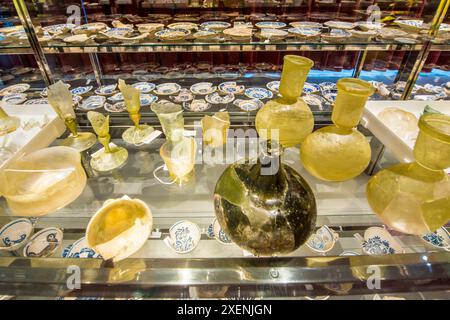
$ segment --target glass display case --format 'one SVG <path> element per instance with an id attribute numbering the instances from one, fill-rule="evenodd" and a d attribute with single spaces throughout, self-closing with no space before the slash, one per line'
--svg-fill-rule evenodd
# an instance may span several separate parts
<path id="1" fill-rule="evenodd" d="M 403 234 L 380 220 L 366 198 L 366 186 L 376 172 L 396 164 L 413 162 L 412 148 L 418 133 L 417 123 L 422 114 L 439 113 L 446 119 L 436 135 L 442 141 L 440 170 L 450 169 L 445 161 L 449 146 L 450 84 L 450 1 L 270 0 L 180 0 L 38 1 L 18 0 L 0 2 L 0 93 L 5 114 L 47 107 L 58 111 L 44 120 L 54 128 L 35 138 L 41 142 L 0 169 L 0 273 L 0 297 L 11 299 L 59 299 L 88 298 L 109 299 L 184 298 L 253 299 L 276 298 L 313 299 L 444 299 L 449 297 L 450 267 L 448 218 L 449 198 L 448 171 L 433 194 L 440 198 L 432 217 L 440 216 L 439 222 L 425 234 Z M 261 127 L 255 123 L 262 106 L 288 97 L 283 89 L 294 82 L 316 132 L 346 121 L 367 145 L 363 173 L 343 181 L 323 181 L 303 166 L 300 157 L 303 138 L 291 145 L 278 145 L 273 137 L 261 147 Z M 371 87 L 358 105 L 358 92 L 345 101 L 337 83 L 341 78 L 356 78 Z M 307 127 L 301 116 L 290 114 L 273 122 L 276 129 L 290 119 L 288 130 Z M 299 75 L 293 56 L 302 56 L 313 63 L 302 82 Z M 255 174 L 268 160 L 283 164 L 276 176 Z M 88 136 L 77 154 L 60 146 L 81 135 Z M 259 157 L 260 161 L 252 163 L 248 170 L 240 163 Z M 0 136 L 3 149 L 13 137 Z M 123 133 L 135 128 L 132 139 Z M 38 126 L 26 121 L 21 128 Z M 336 99 L 341 99 L 338 110 L 333 108 Z M 385 115 L 380 111 L 395 107 Z M 146 131 L 136 139 L 137 131 Z"/>

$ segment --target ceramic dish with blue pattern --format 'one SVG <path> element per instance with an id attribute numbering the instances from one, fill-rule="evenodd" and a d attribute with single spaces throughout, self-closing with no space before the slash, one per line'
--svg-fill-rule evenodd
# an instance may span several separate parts
<path id="1" fill-rule="evenodd" d="M 23 218 L 9 222 L 0 229 L 0 250 L 13 251 L 18 249 L 26 243 L 33 231 L 33 225 L 30 220 Z"/>

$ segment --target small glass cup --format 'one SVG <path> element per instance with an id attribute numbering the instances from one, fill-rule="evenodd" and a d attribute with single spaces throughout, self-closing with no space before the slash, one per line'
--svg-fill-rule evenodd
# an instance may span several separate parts
<path id="1" fill-rule="evenodd" d="M 219 147 L 224 145 L 227 140 L 228 130 L 230 126 L 230 118 L 228 112 L 216 112 L 212 117 L 207 115 L 203 117 L 201 121 L 203 136 L 203 143 L 213 148 Z"/>
<path id="2" fill-rule="evenodd" d="M 165 164 L 174 183 L 182 184 L 190 180 L 194 174 L 194 170 L 196 151 L 196 144 L 194 138 L 182 137 L 178 142 L 167 141 L 160 147 L 160 154 Z"/>

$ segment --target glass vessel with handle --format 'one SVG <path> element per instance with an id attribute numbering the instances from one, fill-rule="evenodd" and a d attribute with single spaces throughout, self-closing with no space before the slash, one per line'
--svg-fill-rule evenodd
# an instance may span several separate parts
<path id="1" fill-rule="evenodd" d="M 369 163 L 371 155 L 371 151 L 369 143 L 363 134 L 357 131 L 355 127 L 358 125 L 366 102 L 369 96 L 373 94 L 374 90 L 370 83 L 359 79 L 351 78 L 344 78 L 337 81 L 338 94 L 333 108 L 332 115 L 333 125 L 328 126 L 319 129 L 307 136 L 302 145 L 301 144 L 300 154 L 302 162 L 307 171 L 314 176 L 322 180 L 331 181 L 344 181 L 355 177 L 362 173 Z"/>
<path id="2" fill-rule="evenodd" d="M 413 151 L 415 162 L 395 165 L 380 171 L 369 180 L 366 191 L 367 198 L 371 207 L 382 221 L 393 229 L 406 233 L 420 235 L 434 231 L 450 221 L 450 181 L 449 176 L 444 170 L 450 168 L 450 116 L 441 114 L 429 114 L 422 116 L 419 120 L 419 133 Z"/>
<path id="3" fill-rule="evenodd" d="M 315 62 L 307 58 L 295 55 L 285 55 L 279 90 L 280 96 L 268 102 L 258 111 L 255 121 L 256 128 L 260 137 L 266 140 L 271 140 L 278 139 L 283 147 L 291 147 L 300 144 L 308 134 L 312 132 L 314 125 L 314 118 L 310 109 L 300 96 L 309 71 Z"/>

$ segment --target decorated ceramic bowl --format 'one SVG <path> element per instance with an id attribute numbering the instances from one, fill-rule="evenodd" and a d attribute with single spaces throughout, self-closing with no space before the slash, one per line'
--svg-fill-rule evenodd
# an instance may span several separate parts
<path id="1" fill-rule="evenodd" d="M 186 103 L 183 105 L 187 110 L 195 112 L 200 112 L 208 110 L 211 106 L 211 104 L 210 104 L 203 99 L 195 99 L 191 101 L 193 102 L 187 103 Z"/>
<path id="2" fill-rule="evenodd" d="M 233 93 L 226 93 L 218 92 L 214 92 L 207 95 L 206 94 L 205 100 L 210 103 L 213 104 L 227 104 L 233 101 L 234 99 L 235 98 Z"/>
<path id="3" fill-rule="evenodd" d="M 330 33 L 327 33 L 321 34 L 321 37 L 324 41 L 329 42 L 342 42 L 346 40 L 347 38 L 351 37 L 351 33 L 349 31 L 342 29 L 332 29 Z"/>
<path id="4" fill-rule="evenodd" d="M 285 23 L 276 21 L 263 21 L 255 24 L 256 27 L 261 29 L 265 28 L 270 29 L 280 29 L 285 27 L 286 25 Z"/>
<path id="5" fill-rule="evenodd" d="M 226 234 L 220 225 L 218 220 L 215 218 L 212 224 L 213 234 L 215 239 L 221 243 L 224 244 L 231 244 L 232 242 L 231 240 Z"/>
<path id="6" fill-rule="evenodd" d="M 48 257 L 54 254 L 59 248 L 62 244 L 63 237 L 63 233 L 60 229 L 56 228 L 46 228 L 33 235 L 29 241 L 24 248 L 23 253 L 24 257 L 38 257 L 43 258 Z"/>
<path id="7" fill-rule="evenodd" d="M 224 34 L 232 39 L 237 40 L 247 40 L 251 38 L 253 32 L 251 28 L 235 27 L 227 29 L 226 28 L 223 32 Z"/>
<path id="8" fill-rule="evenodd" d="M 158 95 L 173 95 L 177 93 L 181 90 L 181 86 L 176 83 L 164 83 L 156 86 L 154 90 L 154 93 Z"/>
<path id="9" fill-rule="evenodd" d="M 251 99 L 256 99 L 260 100 L 265 99 L 269 99 L 273 97 L 273 95 L 272 91 L 269 90 L 264 88 L 247 88 L 244 93 L 247 97 Z"/>
<path id="10" fill-rule="evenodd" d="M 448 251 L 450 251 L 450 234 L 445 227 L 441 227 L 434 232 L 428 233 L 421 236 L 421 239 L 431 246 Z M 0 233 L 0 238 L 1 236 L 1 231 Z"/>
<path id="11" fill-rule="evenodd" d="M 243 99 L 237 99 L 232 103 L 239 108 L 244 111 L 249 112 L 257 110 L 263 106 L 263 104 L 260 100 L 256 99 L 249 99 L 251 100 Z"/>
<path id="12" fill-rule="evenodd" d="M 31 235 L 33 231 L 33 225 L 30 220 L 23 218 L 9 222 L 0 229 L 0 250 L 13 251 L 18 249 L 25 244 Z"/>
<path id="13" fill-rule="evenodd" d="M 189 22 L 178 22 L 170 24 L 166 27 L 173 30 L 178 29 L 183 29 L 191 31 L 197 29 L 198 27 L 199 26 L 195 23 Z"/>
<path id="14" fill-rule="evenodd" d="M 263 40 L 281 40 L 287 37 L 288 33 L 287 31 L 276 29 L 262 28 L 257 34 L 256 32 L 256 37 L 257 37 Z"/>
<path id="15" fill-rule="evenodd" d="M 330 228 L 325 225 L 320 228 L 313 234 L 309 238 L 306 243 L 307 247 L 316 252 L 321 253 L 326 253 L 332 249 L 339 238 L 338 234 Z"/>
<path id="16" fill-rule="evenodd" d="M 57 34 L 69 32 L 71 30 L 77 26 L 74 24 L 58 24 L 56 25 L 52 25 L 43 27 L 42 30 L 51 34 Z"/>
<path id="17" fill-rule="evenodd" d="M 370 255 L 383 255 L 388 254 L 403 253 L 404 251 L 402 247 L 398 242 L 386 229 L 378 227 L 371 227 L 366 230 L 364 234 L 364 238 L 357 234 L 354 235 L 357 239 L 361 241 L 364 252 Z"/>
<path id="18" fill-rule="evenodd" d="M 266 84 L 267 89 L 268 89 L 274 92 L 278 92 L 279 90 L 280 81 L 276 80 L 277 81 L 272 81 Z"/>
<path id="19" fill-rule="evenodd" d="M 245 86 L 243 85 L 238 85 L 236 82 L 232 81 L 227 81 L 229 82 L 224 82 L 220 84 L 219 83 L 218 90 L 224 93 L 241 94 L 245 91 Z"/>
<path id="20" fill-rule="evenodd" d="M 87 241 L 85 237 L 83 237 L 68 246 L 64 249 L 63 248 L 62 257 L 65 258 L 103 258 L 91 248 L 88 246 Z"/>
<path id="21" fill-rule="evenodd" d="M 140 82 L 132 84 L 133 87 L 140 90 L 141 93 L 148 93 L 155 89 L 156 85 L 152 83 L 146 82 Z"/>
<path id="22" fill-rule="evenodd" d="M 155 35 L 157 37 L 161 40 L 164 41 L 177 41 L 185 39 L 186 37 L 190 35 L 191 31 L 187 29 L 183 29 L 177 28 L 179 29 L 164 29 L 156 32 Z"/>
<path id="23" fill-rule="evenodd" d="M 176 103 L 181 103 L 188 102 L 194 99 L 194 95 L 193 94 L 190 90 L 186 89 L 181 89 L 178 94 L 178 95 L 169 97 Z"/>
<path id="24" fill-rule="evenodd" d="M 200 82 L 191 86 L 190 89 L 191 92 L 196 95 L 206 95 L 215 92 L 217 88 L 216 86 L 213 86 L 213 84 L 209 82 Z"/>
<path id="25" fill-rule="evenodd" d="M 95 110 L 103 107 L 104 103 L 106 102 L 106 98 L 103 96 L 93 95 L 84 100 L 79 107 L 81 110 L 88 111 Z"/>
<path id="26" fill-rule="evenodd" d="M 80 86 L 82 87 L 77 87 L 70 90 L 71 94 L 76 95 L 83 95 L 87 93 L 93 89 L 93 86 Z"/>
<path id="27" fill-rule="evenodd" d="M 22 93 L 26 91 L 30 88 L 30 85 L 25 83 L 19 83 L 21 84 L 17 84 L 6 87 L 0 90 L 0 96 L 4 96 L 13 94 L 17 94 Z"/>
<path id="28" fill-rule="evenodd" d="M 402 29 L 406 31 L 415 32 L 417 32 L 428 29 L 428 25 L 424 24 L 422 20 L 395 20 L 394 23 L 400 27 Z"/>
<path id="29" fill-rule="evenodd" d="M 21 104 L 27 100 L 27 94 L 25 93 L 20 93 L 16 94 L 12 94 L 3 96 L 2 101 L 8 104 L 16 105 Z"/>
<path id="30" fill-rule="evenodd" d="M 336 29 L 348 29 L 346 30 L 353 29 L 355 26 L 355 24 L 353 23 L 341 21 L 328 21 L 324 23 L 325 26 Z"/>
<path id="31" fill-rule="evenodd" d="M 104 105 L 104 109 L 109 112 L 115 113 L 127 111 L 126 106 L 124 101 L 120 101 L 112 104 L 108 103 L 105 103 Z"/>
<path id="32" fill-rule="evenodd" d="M 215 31 L 211 29 L 206 29 L 208 30 L 202 30 L 198 31 L 193 34 L 194 39 L 199 40 L 210 40 L 214 39 L 218 36 L 218 32 Z"/>
<path id="33" fill-rule="evenodd" d="M 381 30 L 382 26 L 383 28 L 385 24 L 384 23 L 368 21 L 357 21 L 359 22 L 355 22 L 355 26 L 359 28 L 364 31 L 371 31 L 369 30 L 377 31 Z"/>
<path id="34" fill-rule="evenodd" d="M 231 24 L 227 22 L 223 21 L 207 21 L 209 22 L 205 22 L 200 25 L 201 28 L 209 30 L 209 29 L 218 31 L 222 31 L 223 30 L 231 27 Z"/>
<path id="35" fill-rule="evenodd" d="M 64 38 L 63 41 L 70 44 L 80 44 L 84 43 L 92 38 L 86 34 L 77 34 L 75 35 L 69 36 Z"/>
<path id="36" fill-rule="evenodd" d="M 291 26 L 294 28 L 305 28 L 320 29 L 322 28 L 322 24 L 317 22 L 305 21 L 297 21 L 295 22 L 291 22 L 290 25 Z"/>
<path id="37" fill-rule="evenodd" d="M 113 101 L 111 102 L 116 102 L 123 101 L 124 99 L 124 98 L 121 92 L 119 92 L 109 97 L 108 100 Z"/>
<path id="38" fill-rule="evenodd" d="M 169 236 L 164 239 L 165 244 L 171 249 L 177 253 L 183 254 L 188 253 L 194 250 L 200 242 L 201 234 L 200 228 L 194 223 L 190 221 L 186 220 L 182 220 L 175 223 L 169 229 Z"/>
<path id="39" fill-rule="evenodd" d="M 157 101 L 158 99 L 158 97 L 154 95 L 150 94 L 141 94 L 140 99 L 140 103 L 142 107 L 148 106 Z"/>
<path id="40" fill-rule="evenodd" d="M 305 94 L 309 94 L 319 92 L 321 89 L 319 85 L 317 84 L 307 83 L 307 81 L 304 85 L 303 89 L 303 93 Z"/>
<path id="41" fill-rule="evenodd" d="M 107 29 L 108 28 L 106 24 L 102 22 L 92 22 L 94 23 L 89 23 L 74 27 L 71 32 L 76 35 L 77 34 L 91 34 L 95 33 L 100 32 Z"/>
<path id="42" fill-rule="evenodd" d="M 297 37 L 304 38 L 312 38 L 319 37 L 321 33 L 321 30 L 316 28 L 294 27 L 296 28 L 289 28 L 287 31 L 293 35 Z"/>
<path id="43" fill-rule="evenodd" d="M 117 86 L 117 84 L 113 84 L 111 85 L 105 85 L 100 87 L 95 90 L 95 94 L 97 95 L 108 96 L 114 94 L 116 90 Z"/>

